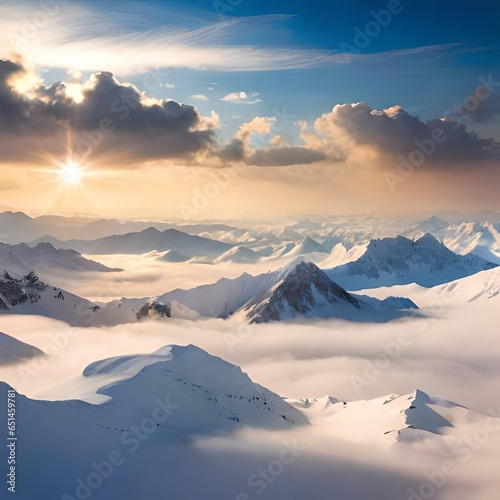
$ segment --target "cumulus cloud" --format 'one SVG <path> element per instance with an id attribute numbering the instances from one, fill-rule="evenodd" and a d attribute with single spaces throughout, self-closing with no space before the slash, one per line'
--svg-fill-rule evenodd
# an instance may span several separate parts
<path id="1" fill-rule="evenodd" d="M 267 145 L 268 141 L 262 138 L 267 135 L 271 134 L 273 125 L 276 121 L 276 117 L 254 117 L 251 121 L 243 123 L 239 128 L 233 140 L 227 145 L 219 149 L 218 156 L 225 161 L 242 161 L 252 155 L 255 150 L 251 143 L 253 137 L 260 137 L 261 147 Z"/>
<path id="2" fill-rule="evenodd" d="M 491 159 L 491 153 L 499 148 L 499 144 L 490 139 L 480 139 L 462 124 L 450 119 L 440 118 L 425 122 L 407 112 L 399 106 L 381 110 L 373 109 L 364 102 L 350 104 L 336 105 L 332 111 L 321 116 L 314 123 L 314 136 L 309 132 L 303 136 L 310 145 L 319 145 L 328 153 L 341 152 L 347 156 L 356 148 L 365 147 L 385 157 L 397 157 L 401 155 L 408 155 L 417 149 L 430 158 L 429 165 L 446 165 Z"/>
<path id="3" fill-rule="evenodd" d="M 258 116 L 250 121 L 242 124 L 239 128 L 233 140 L 226 146 L 220 149 L 218 155 L 222 159 L 228 161 L 244 161 L 247 165 L 264 167 L 279 166 L 306 165 L 324 160 L 328 157 L 324 152 L 311 148 L 299 146 L 289 146 L 286 139 L 279 134 L 275 134 L 277 120 L 276 116 L 270 117 L 262 117 Z"/>
<path id="4" fill-rule="evenodd" d="M 4 159 L 24 161 L 30 157 L 49 153 L 55 155 L 67 154 L 68 136 L 73 155 L 79 158 L 87 158 L 112 153 L 125 153 L 128 160 L 146 160 L 160 158 L 184 157 L 210 147 L 213 142 L 213 131 L 220 126 L 218 116 L 214 113 L 209 117 L 202 117 L 194 107 L 171 100 L 159 100 L 148 97 L 131 84 L 119 82 L 109 71 L 95 74 L 84 84 L 58 82 L 52 85 L 43 83 L 23 94 L 16 86 L 16 79 L 20 79 L 28 72 L 21 64 L 10 61 L 0 61 L 0 151 Z"/>

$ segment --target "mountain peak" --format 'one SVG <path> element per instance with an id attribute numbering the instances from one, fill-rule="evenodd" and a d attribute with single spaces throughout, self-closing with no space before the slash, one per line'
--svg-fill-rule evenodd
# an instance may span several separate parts
<path id="1" fill-rule="evenodd" d="M 364 254 L 357 260 L 329 270 L 327 274 L 338 283 L 350 290 L 356 290 L 368 288 L 406 284 L 414 282 L 422 286 L 431 287 L 495 267 L 492 263 L 473 255 L 463 256 L 455 253 L 440 242 L 431 233 L 427 233 L 415 242 L 400 235 L 395 238 L 374 239 L 370 241 Z"/>
<path id="2" fill-rule="evenodd" d="M 152 226 L 142 231 L 141 234 L 146 235 L 160 234 L 161 232 L 157 229 L 154 227 Z"/>
<path id="3" fill-rule="evenodd" d="M 416 243 L 443 247 L 447 250 L 448 250 L 441 242 L 430 233 L 427 233 L 424 235 L 416 241 Z"/>
<path id="4" fill-rule="evenodd" d="M 322 245 L 315 240 L 309 236 L 306 236 L 302 241 L 302 242 L 295 246 L 289 254 L 290 255 L 301 255 L 309 253 L 317 252 L 324 253 L 328 253 Z"/>
<path id="5" fill-rule="evenodd" d="M 268 298 L 254 307 L 248 315 L 252 323 L 259 323 L 293 318 L 299 315 L 304 315 L 319 307 L 341 305 L 356 309 L 361 309 L 359 302 L 341 287 L 329 279 L 324 272 L 311 262 L 302 261 L 292 267 L 289 267 L 283 279 Z"/>

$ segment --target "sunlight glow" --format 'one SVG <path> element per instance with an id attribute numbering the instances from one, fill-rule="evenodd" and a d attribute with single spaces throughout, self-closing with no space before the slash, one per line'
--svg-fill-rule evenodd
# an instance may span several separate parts
<path id="1" fill-rule="evenodd" d="M 84 174 L 84 170 L 81 166 L 70 160 L 61 166 L 58 172 L 61 182 L 65 185 L 69 186 L 73 186 L 78 185 L 81 181 Z"/>
<path id="2" fill-rule="evenodd" d="M 83 102 L 84 98 L 83 87 L 81 84 L 71 83 L 66 83 L 65 86 L 65 91 L 66 95 L 72 99 L 76 104 L 79 104 Z"/>

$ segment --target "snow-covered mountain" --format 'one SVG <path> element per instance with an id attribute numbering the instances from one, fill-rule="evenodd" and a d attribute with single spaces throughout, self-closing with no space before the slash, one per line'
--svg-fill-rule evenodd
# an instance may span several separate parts
<path id="1" fill-rule="evenodd" d="M 387 320 L 397 316 L 400 310 L 407 309 L 417 309 L 416 305 L 408 299 L 396 299 L 391 297 L 382 301 L 369 297 L 352 295 L 334 282 L 321 270 L 311 262 L 301 262 L 289 270 L 270 292 L 269 296 L 254 305 L 247 307 L 247 317 L 253 323 L 261 323 L 273 321 L 289 320 L 298 317 L 338 317 L 357 321 L 370 320 Z"/>
<path id="2" fill-rule="evenodd" d="M 401 236 L 371 241 L 363 255 L 355 261 L 326 271 L 329 277 L 348 290 L 356 290 L 413 283 L 427 287 L 431 287 L 496 267 L 493 263 L 488 262 L 475 255 L 458 255 L 451 251 L 429 233 L 414 242 Z"/>
<path id="3" fill-rule="evenodd" d="M 185 262 L 189 260 L 189 258 L 178 251 L 173 249 L 171 249 L 162 254 L 157 257 L 157 260 L 165 262 L 177 263 L 181 262 Z"/>
<path id="4" fill-rule="evenodd" d="M 127 459 L 134 453 L 149 455 L 148 451 L 157 448 L 165 452 L 196 437 L 218 435 L 250 427 L 283 430 L 307 424 L 307 419 L 300 411 L 286 403 L 281 397 L 253 382 L 240 368 L 191 345 L 183 347 L 174 345 L 165 347 L 149 355 L 126 356 L 102 360 L 89 365 L 71 386 L 71 399 L 55 401 L 35 400 L 16 394 L 17 426 L 21 442 L 29 443 L 19 455 L 17 463 L 17 477 L 30 477 L 30 481 L 19 481 L 17 493 L 20 498 L 60 498 L 64 491 L 74 491 L 74 479 L 94 460 L 107 458 L 111 450 L 119 450 Z M 51 472 L 37 473 L 49 460 L 52 456 Z M 6 401 L 7 384 L 0 382 L 0 396 Z M 138 427 L 144 429 L 147 440 L 133 431 Z M 0 434 L 5 443 L 5 425 Z"/>
<path id="5" fill-rule="evenodd" d="M 456 252 L 462 254 L 472 254 L 477 255 L 486 260 L 500 265 L 500 235 L 496 226 L 490 222 L 463 222 L 465 223 L 455 224 L 450 226 L 443 231 L 440 239 L 447 247 Z"/>
<path id="6" fill-rule="evenodd" d="M 21 499 L 60 498 L 67 500 L 87 495 L 100 499 L 117 498 L 156 498 L 160 491 L 186 492 L 186 476 L 196 470 L 196 482 L 205 482 L 219 464 L 213 462 L 214 456 L 227 453 L 233 447 L 245 452 L 246 461 L 234 463 L 235 475 L 242 467 L 244 480 L 248 477 L 248 457 L 256 453 L 255 445 L 241 438 L 245 432 L 269 441 L 277 434 L 282 450 L 296 442 L 304 456 L 294 464 L 294 474 L 312 467 L 307 455 L 321 436 L 342 452 L 342 443 L 355 443 L 358 453 L 382 452 L 391 445 L 397 458 L 400 450 L 406 453 L 434 445 L 442 452 L 473 431 L 484 426 L 487 417 L 457 404 L 418 391 L 400 396 L 395 394 L 367 401 L 340 401 L 334 398 L 288 400 L 253 382 L 240 368 L 191 345 L 183 347 L 170 344 L 149 355 L 133 355 L 110 358 L 90 364 L 81 375 L 51 389 L 53 395 L 44 399 L 32 399 L 16 393 L 16 425 L 19 438 L 16 471 L 17 477 L 29 477 L 30 481 L 18 481 L 16 492 Z M 219 479 L 188 498 L 199 498 L 202 490 L 209 491 L 213 498 L 229 498 Z M 280 463 L 270 442 L 270 450 L 264 463 Z M 5 401 L 11 386 L 0 382 L 0 397 Z M 0 428 L 0 439 L 6 443 L 7 426 Z M 490 417 L 491 428 L 498 428 L 497 418 Z M 345 498 L 344 489 L 333 498 Z M 212 452 L 205 446 L 212 442 Z M 402 491 L 409 489 L 406 482 Z M 285 493 L 278 498 L 289 498 Z"/>
<path id="7" fill-rule="evenodd" d="M 13 274 L 26 274 L 31 271 L 35 271 L 39 274 L 47 274 L 56 269 L 63 269 L 74 271 L 112 272 L 120 270 L 107 267 L 95 261 L 87 259 L 75 251 L 70 249 L 65 250 L 57 249 L 50 243 L 40 243 L 33 248 L 23 243 L 16 245 L 11 245 L 0 242 L 0 273 L 6 271 Z"/>
<path id="8" fill-rule="evenodd" d="M 455 302 L 480 302 L 489 301 L 500 304 L 500 267 L 485 271 L 432 288 L 426 294 L 426 299 L 431 305 L 437 298 L 441 303 L 452 304 Z"/>
<path id="9" fill-rule="evenodd" d="M 51 286 L 39 280 L 35 273 L 31 272 L 26 275 L 18 278 L 12 276 L 7 273 L 0 277 L 0 314 L 16 314 L 39 315 L 60 320 L 76 326 L 86 326 L 94 324 L 99 306 L 92 302 L 59 288 Z"/>
<path id="10" fill-rule="evenodd" d="M 288 404 L 278 395 L 255 383 L 239 368 L 192 345 L 182 346 L 170 345 L 149 355 L 125 356 L 94 362 L 83 371 L 83 375 L 71 381 L 68 400 L 58 395 L 57 401 L 36 400 L 17 394 L 16 399 L 17 428 L 20 441 L 27 444 L 19 454 L 16 466 L 18 478 L 29 477 L 30 481 L 19 481 L 16 492 L 19 498 L 60 498 L 64 491 L 74 492 L 76 479 L 95 459 L 99 462 L 109 457 L 110 451 L 117 450 L 128 460 L 136 453 L 141 463 L 156 449 L 162 454 L 168 453 L 180 446 L 188 446 L 189 440 L 203 436 L 218 436 L 251 427 L 260 429 L 285 430 L 307 425 L 307 418 L 297 409 Z M 9 385 L 0 382 L 0 397 L 6 402 Z M 0 436 L 5 443 L 6 424 L 0 431 Z M 111 498 L 101 491 L 98 498 Z M 142 428 L 144 433 L 138 434 L 133 430 Z M 131 496 L 117 495 L 122 499 Z M 44 466 L 51 461 L 50 468 Z"/>
<path id="11" fill-rule="evenodd" d="M 303 412 L 312 424 L 323 427 L 328 435 L 339 439 L 361 444 L 379 444 L 385 446 L 394 445 L 398 442 L 411 442 L 427 440 L 435 436 L 448 435 L 455 433 L 459 435 L 464 421 L 480 423 L 484 421 L 484 416 L 460 405 L 440 398 L 430 396 L 421 390 L 417 390 L 412 393 L 403 395 L 393 394 L 371 400 L 349 401 L 341 401 L 329 396 L 317 399 L 285 400 Z"/>
<path id="12" fill-rule="evenodd" d="M 132 320 L 137 311 L 146 303 L 156 303 L 172 306 L 172 316 L 175 316 L 175 308 L 179 305 L 204 317 L 227 318 L 237 314 L 242 320 L 258 323 L 272 321 L 289 320 L 302 317 L 317 318 L 337 317 L 354 321 L 387 321 L 408 313 L 402 310 L 418 308 L 413 302 L 407 299 L 390 297 L 382 301 L 371 297 L 351 295 L 329 279 L 327 275 L 312 263 L 302 261 L 290 265 L 278 271 L 252 276 L 246 273 L 235 279 L 224 278 L 213 284 L 200 286 L 187 290 L 177 289 L 157 297 L 147 299 L 123 299 L 102 305 L 101 317 L 111 318 L 115 315 Z"/>
<path id="13" fill-rule="evenodd" d="M 139 309 L 146 302 L 151 302 L 174 305 L 179 304 L 204 317 L 221 318 L 226 318 L 264 298 L 276 285 L 287 271 L 281 270 L 255 276 L 245 273 L 234 279 L 223 278 L 213 284 L 203 285 L 189 289 L 176 289 L 159 296 L 146 299 L 124 299 L 103 305 L 102 314 L 112 316 L 116 314 L 124 315 L 129 310 L 129 318 L 133 318 L 133 313 Z"/>
<path id="14" fill-rule="evenodd" d="M 15 363 L 21 361 L 38 356 L 43 356 L 44 352 L 35 347 L 20 341 L 10 336 L 0 332 L 0 365 Z"/>
<path id="15" fill-rule="evenodd" d="M 269 296 L 250 308 L 247 317 L 254 323 L 260 323 L 294 318 L 300 315 L 313 315 L 342 316 L 349 313 L 354 313 L 362 310 L 364 304 L 333 282 L 314 264 L 306 262 L 301 262 L 290 270 L 275 286 Z"/>
<path id="16" fill-rule="evenodd" d="M 305 255 L 311 253 L 329 253 L 322 245 L 309 236 L 306 236 L 303 240 L 292 249 L 287 255 L 292 256 L 296 256 Z"/>
<path id="17" fill-rule="evenodd" d="M 245 247 L 235 246 L 226 252 L 214 261 L 215 264 L 224 262 L 247 263 L 254 263 L 258 262 L 262 255 L 259 254 L 259 253 Z"/>

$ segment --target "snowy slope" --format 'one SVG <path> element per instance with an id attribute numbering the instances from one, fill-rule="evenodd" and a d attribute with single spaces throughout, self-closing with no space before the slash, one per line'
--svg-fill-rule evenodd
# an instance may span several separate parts
<path id="1" fill-rule="evenodd" d="M 18 362 L 28 358 L 44 355 L 43 352 L 35 347 L 20 341 L 3 333 L 0 333 L 0 365 Z"/>
<path id="2" fill-rule="evenodd" d="M 479 423 L 484 421 L 485 416 L 472 411 L 458 404 L 428 395 L 422 391 L 418 390 L 410 394 L 402 395 L 393 394 L 371 400 L 349 401 L 340 401 L 331 397 L 302 400 L 286 400 L 292 405 L 303 412 L 314 426 L 321 427 L 326 436 L 362 444 L 378 444 L 384 446 L 394 445 L 398 442 L 409 442 L 428 439 L 435 435 L 448 435 L 454 432 L 460 434 L 463 424 L 474 422 Z"/>
<path id="3" fill-rule="evenodd" d="M 179 262 L 184 262 L 190 259 L 189 258 L 189 257 L 180 253 L 180 252 L 173 249 L 171 249 L 166 252 L 158 257 L 157 258 L 158 260 L 166 262 L 170 262 L 174 263 Z"/>
<path id="4" fill-rule="evenodd" d="M 165 490 L 175 498 L 236 498 L 235 494 L 256 468 L 278 462 L 279 452 L 288 443 L 298 441 L 301 457 L 288 472 L 286 483 L 296 487 L 293 481 L 296 473 L 308 478 L 328 458 L 327 445 L 347 461 L 354 456 L 346 452 L 354 444 L 353 451 L 372 459 L 374 450 L 385 461 L 384 448 L 391 446 L 395 458 L 402 459 L 399 450 L 426 458 L 426 450 L 443 450 L 484 425 L 486 417 L 454 403 L 430 396 L 419 390 L 402 396 L 392 395 L 367 401 L 339 401 L 330 397 L 306 400 L 287 400 L 255 383 L 237 367 L 194 346 L 165 346 L 152 354 L 114 357 L 92 363 L 66 386 L 67 395 L 42 400 L 16 395 L 18 449 L 16 469 L 18 478 L 29 477 L 29 481 L 18 481 L 16 495 L 23 500 L 60 498 L 66 500 L 83 497 L 107 500 L 114 498 L 129 500 L 161 498 Z M 369 496 L 362 496 L 349 481 L 339 484 L 337 478 L 327 495 L 323 492 L 314 498 L 344 499 L 354 490 L 354 498 L 404 498 L 373 490 Z M 233 449 L 244 450 L 246 460 L 233 460 L 231 455 L 222 468 L 216 457 Z M 277 498 L 309 498 L 314 485 L 312 481 L 300 496 L 290 496 L 290 489 L 279 494 Z M 319 462 L 308 459 L 309 450 L 318 448 L 318 439 L 325 443 Z M 10 386 L 0 382 L 0 398 L 5 401 Z M 234 475 L 238 475 L 235 487 L 225 488 L 225 482 Z M 244 441 L 251 428 L 253 437 L 265 436 L 256 442 Z M 208 484 L 192 494 L 189 484 Z M 258 452 L 255 468 L 247 459 Z M 0 439 L 5 442 L 6 425 L 0 428 Z M 275 452 L 271 442 L 275 436 L 280 445 Z M 345 469 L 359 481 L 356 469 Z M 410 483 L 404 481 L 402 492 L 406 492 Z M 227 477 L 220 474 L 220 470 L 232 472 Z M 268 445 L 271 453 L 260 455 Z M 206 481 L 214 473 L 217 481 Z M 273 490 L 269 490 L 270 498 L 276 498 Z M 202 444 L 212 443 L 211 451 Z M 336 461 L 327 461 L 329 467 Z"/>
<path id="5" fill-rule="evenodd" d="M 23 243 L 16 245 L 11 245 L 0 243 L 0 272 L 6 271 L 16 274 L 25 274 L 33 270 L 39 274 L 50 273 L 51 270 L 58 269 L 64 269 L 74 271 L 110 272 L 119 270 L 107 267 L 99 263 L 85 258 L 73 250 L 68 249 L 66 250 L 57 249 L 49 243 L 40 243 L 35 247 L 30 247 Z"/>
<path id="6" fill-rule="evenodd" d="M 60 320 L 76 326 L 86 326 L 94 323 L 98 306 L 92 302 L 56 287 L 51 286 L 39 280 L 33 272 L 23 277 L 17 278 L 6 276 L 0 278 L 0 314 L 16 314 L 39 315 Z"/>
<path id="7" fill-rule="evenodd" d="M 259 261 L 261 257 L 259 253 L 247 248 L 239 246 L 235 246 L 216 259 L 214 262 L 216 264 L 224 262 L 247 263 L 254 263 Z"/>
<path id="8" fill-rule="evenodd" d="M 322 245 L 313 239 L 309 236 L 307 236 L 286 255 L 294 257 L 304 255 L 310 253 L 329 253 Z"/>
<path id="9" fill-rule="evenodd" d="M 434 287 L 425 293 L 425 300 L 431 303 L 437 299 L 444 303 L 451 304 L 455 302 L 476 302 L 493 301 L 500 304 L 500 266 L 496 268 L 478 273 L 472 276 L 467 277 Z"/>
<path id="10" fill-rule="evenodd" d="M 178 289 L 159 296 L 158 300 L 165 303 L 178 302 L 201 315 L 208 317 L 226 318 L 242 308 L 253 303 L 266 295 L 279 281 L 286 272 L 282 270 L 267 273 L 256 276 L 252 276 L 246 273 L 235 279 L 224 278 L 213 284 L 204 285 L 187 290 Z"/>
<path id="11" fill-rule="evenodd" d="M 72 395 L 70 400 L 35 400 L 16 394 L 16 410 L 18 435 L 17 472 L 18 480 L 16 496 L 24 500 L 75 498 L 76 479 L 95 471 L 92 465 L 108 460 L 111 452 L 119 452 L 126 462 L 103 482 L 103 487 L 94 491 L 92 498 L 104 499 L 117 498 L 127 499 L 158 498 L 159 484 L 167 475 L 169 482 L 186 482 L 165 465 L 167 460 L 186 462 L 184 457 L 187 452 L 199 462 L 195 450 L 191 450 L 191 442 L 203 436 L 217 436 L 252 427 L 273 430 L 290 430 L 308 423 L 306 417 L 276 394 L 254 383 L 241 369 L 192 345 L 184 347 L 167 346 L 150 355 L 127 356 L 99 361 L 88 366 L 81 377 L 71 380 L 66 389 Z M 163 471 L 152 475 L 154 496 L 140 494 L 146 486 L 143 472 L 161 464 Z M 8 385 L 0 381 L 0 397 L 6 402 Z M 0 438 L 5 443 L 6 424 L 0 430 Z M 184 466 L 184 473 L 193 467 L 193 462 L 188 461 Z M 141 485 L 141 491 L 130 491 L 130 485 Z M 206 468 L 208 458 L 202 462 Z M 130 471 L 128 464 L 134 464 Z"/>
<path id="12" fill-rule="evenodd" d="M 484 247 L 492 251 L 500 250 L 500 236 L 494 224 L 487 222 L 464 222 L 457 224 L 450 225 L 444 232 L 443 230 L 441 239 L 446 246 L 456 252 L 462 254 L 472 253 L 476 247 Z"/>
<path id="13" fill-rule="evenodd" d="M 500 251 L 494 251 L 488 246 L 478 243 L 470 249 L 469 254 L 477 256 L 487 261 L 495 264 L 500 266 Z"/>
<path id="14" fill-rule="evenodd" d="M 474 274 L 481 271 L 493 268 L 495 264 L 485 261 L 479 257 L 472 255 L 462 256 L 454 253 L 438 241 L 431 234 L 427 234 L 417 241 L 413 241 L 401 236 L 379 240 L 372 240 L 368 246 L 365 254 L 355 261 L 326 271 L 330 278 L 349 290 L 355 290 L 406 284 L 413 282 L 426 287 L 430 287 Z"/>
<path id="15" fill-rule="evenodd" d="M 24 500 L 63 498 L 64 491 L 75 497 L 76 477 L 86 477 L 93 462 L 100 463 L 109 458 L 111 452 L 117 450 L 128 461 L 138 460 L 133 470 L 119 480 L 119 474 L 113 475 L 105 484 L 112 488 L 111 493 L 102 488 L 95 492 L 95 498 L 145 498 L 138 491 L 135 495 L 124 484 L 144 484 L 141 467 L 147 468 L 181 446 L 187 451 L 191 441 L 202 436 L 217 436 L 250 427 L 273 430 L 285 430 L 308 424 L 306 417 L 276 394 L 254 383 L 240 368 L 208 354 L 195 346 L 167 346 L 150 355 L 127 356 L 99 361 L 88 366 L 81 377 L 72 380 L 72 399 L 53 401 L 30 399 L 19 394 L 16 397 L 18 447 L 17 478 L 30 478 L 18 482 L 16 495 Z M 5 402 L 9 385 L 0 382 L 0 396 Z M 164 472 L 154 476 L 157 482 L 170 472 L 167 466 Z M 5 424 L 0 431 L 0 438 L 5 442 Z M 179 477 L 170 477 L 170 481 L 178 481 Z M 142 480 L 134 482 L 137 473 Z M 155 455 L 153 462 L 150 453 Z"/>

